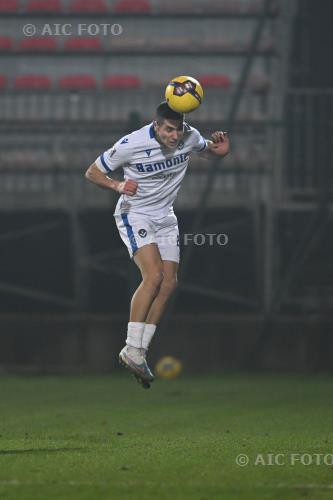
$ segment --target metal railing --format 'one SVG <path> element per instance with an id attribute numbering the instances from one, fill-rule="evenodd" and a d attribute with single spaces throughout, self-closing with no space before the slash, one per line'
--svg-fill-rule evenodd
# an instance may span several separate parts
<path id="1" fill-rule="evenodd" d="M 137 91 L 93 92 L 26 92 L 18 95 L 10 92 L 0 94 L 0 194 L 0 205 L 4 207 L 33 204 L 42 207 L 71 205 L 76 198 L 82 204 L 101 206 L 110 203 L 110 197 L 90 188 L 83 177 L 83 172 L 101 152 L 109 148 L 119 138 L 127 132 L 138 128 L 151 120 L 157 102 L 161 100 L 160 90 L 153 87 L 144 94 Z M 278 124 L 269 116 L 272 106 L 267 102 L 275 96 L 245 91 L 240 108 L 240 114 L 232 139 L 233 152 L 224 162 L 219 172 L 211 203 L 215 207 L 241 200 L 246 202 L 265 199 L 271 166 L 270 153 L 268 146 L 271 133 Z M 211 90 L 206 97 L 205 105 L 188 118 L 190 123 L 197 126 L 203 135 L 208 138 L 215 129 L 225 129 L 225 120 L 231 101 L 232 91 Z M 195 192 L 198 197 L 210 164 L 194 155 L 192 159 L 180 200 L 184 208 L 194 208 L 196 201 Z M 80 196 L 72 197 L 69 183 L 75 183 L 75 190 L 81 192 Z"/>
<path id="2" fill-rule="evenodd" d="M 332 164 L 333 156 L 332 151 L 333 123 L 333 89 L 292 89 L 287 93 L 285 104 L 285 136 L 284 143 L 285 147 L 283 181 L 284 197 L 299 195 L 316 195 L 323 187 L 332 186 Z"/>
<path id="3" fill-rule="evenodd" d="M 153 86 L 134 89 L 116 89 L 108 91 L 97 90 L 49 91 L 38 90 L 24 91 L 4 91 L 0 93 L 0 122 L 22 122 L 31 121 L 36 123 L 44 121 L 53 123 L 66 122 L 76 123 L 81 122 L 117 122 L 124 123 L 130 113 L 139 112 L 146 120 L 153 116 L 156 105 L 165 98 L 160 86 Z M 203 122 L 212 121 L 221 122 L 228 113 L 233 94 L 233 89 L 212 88 L 205 91 L 205 104 L 195 111 L 194 120 Z M 261 121 L 269 119 L 268 93 L 264 90 L 257 91 L 252 89 L 248 89 L 244 93 L 239 112 L 239 117 L 244 120 L 254 120 Z"/>

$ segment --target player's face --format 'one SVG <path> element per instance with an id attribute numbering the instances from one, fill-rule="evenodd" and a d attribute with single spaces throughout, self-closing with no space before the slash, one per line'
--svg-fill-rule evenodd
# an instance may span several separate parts
<path id="1" fill-rule="evenodd" d="M 184 134 L 183 123 L 176 120 L 165 120 L 159 124 L 155 122 L 155 131 L 158 141 L 164 145 L 169 148 L 176 148 L 178 145 Z"/>

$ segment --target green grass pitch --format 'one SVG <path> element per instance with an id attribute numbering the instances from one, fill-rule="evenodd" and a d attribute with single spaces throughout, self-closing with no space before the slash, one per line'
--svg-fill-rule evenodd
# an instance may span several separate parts
<path id="1" fill-rule="evenodd" d="M 53 499 L 76 500 L 158 499 L 163 500 L 262 499 L 310 499 L 333 498 L 333 467 L 326 456 L 326 463 L 305 465 L 298 461 L 293 465 L 289 462 L 291 453 L 333 454 L 333 379 L 328 376 L 305 376 L 226 374 L 186 377 L 173 381 L 155 381 L 151 390 L 145 391 L 126 374 L 111 376 L 1 376 L 0 384 L 0 500 L 49 500 Z M 268 453 L 282 454 L 286 463 L 282 465 L 269 465 Z M 234 462 L 240 453 L 249 456 L 249 465 L 241 467 Z M 255 465 L 258 455 L 262 459 Z"/>

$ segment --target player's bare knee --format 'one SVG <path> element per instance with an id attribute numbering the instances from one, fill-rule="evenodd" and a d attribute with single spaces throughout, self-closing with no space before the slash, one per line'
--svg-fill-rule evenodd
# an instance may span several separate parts
<path id="1" fill-rule="evenodd" d="M 177 281 L 177 277 L 169 277 L 165 276 L 163 279 L 161 286 L 161 293 L 163 293 L 166 295 L 171 295 L 174 291 L 176 288 L 178 283 Z"/>
<path id="2" fill-rule="evenodd" d="M 143 278 L 144 285 L 150 288 L 154 291 L 157 292 L 159 289 L 163 280 L 163 271 L 159 269 L 154 269 L 146 273 L 146 274 Z"/>

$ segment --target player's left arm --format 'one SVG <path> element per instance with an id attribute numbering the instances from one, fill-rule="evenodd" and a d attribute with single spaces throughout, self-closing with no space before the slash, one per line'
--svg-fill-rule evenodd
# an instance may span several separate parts
<path id="1" fill-rule="evenodd" d="M 223 157 L 227 155 L 230 151 L 230 141 L 227 132 L 217 131 L 211 135 L 211 140 L 206 140 L 207 146 L 205 150 L 199 155 L 201 156 L 210 159 L 218 157 Z"/>

